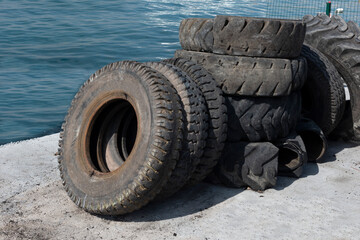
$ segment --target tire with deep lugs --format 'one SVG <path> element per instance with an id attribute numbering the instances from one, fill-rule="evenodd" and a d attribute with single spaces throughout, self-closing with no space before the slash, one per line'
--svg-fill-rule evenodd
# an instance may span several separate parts
<path id="1" fill-rule="evenodd" d="M 308 65 L 308 71 L 307 80 L 302 90 L 302 100 L 303 116 L 314 120 L 323 131 L 328 136 L 334 128 L 338 125 L 344 113 L 346 100 L 345 99 L 344 81 L 343 80 L 331 62 L 319 51 L 312 47 L 304 44 L 301 54 L 307 59 Z"/>
<path id="2" fill-rule="evenodd" d="M 202 180 L 209 174 L 217 163 L 223 149 L 227 134 L 227 125 L 228 119 L 227 110 L 223 93 L 212 76 L 204 68 L 192 61 L 180 58 L 166 59 L 165 62 L 169 63 L 183 70 L 200 88 L 204 96 L 209 118 L 208 127 L 208 137 L 207 137 L 203 155 L 200 160 L 200 162 L 191 177 L 188 183 L 193 184 Z"/>
<path id="3" fill-rule="evenodd" d="M 91 213 L 106 215 L 115 215 L 129 213 L 145 205 L 156 196 L 167 182 L 176 164 L 181 149 L 183 124 L 180 99 L 175 90 L 163 75 L 140 63 L 124 61 L 110 64 L 104 67 L 91 76 L 80 89 L 73 99 L 60 134 L 59 167 L 62 180 L 68 195 L 78 206 Z M 119 158 L 116 154 L 107 159 L 108 156 L 98 153 L 99 138 L 110 139 L 107 135 L 112 133 L 117 134 L 120 143 L 122 138 L 133 139 L 135 134 L 135 141 L 127 140 L 125 146 L 128 152 L 128 157 L 122 150 L 125 145 L 119 144 L 116 149 L 123 158 Z M 122 127 L 110 124 L 108 130 L 101 131 L 103 124 L 120 120 L 122 115 Z M 126 123 L 130 116 L 137 124 L 132 125 Z M 130 108 L 134 114 L 125 113 Z M 136 134 L 128 129 L 136 128 Z M 102 167 L 98 166 L 101 161 Z M 112 163 L 112 168 L 108 165 Z"/>
<path id="4" fill-rule="evenodd" d="M 249 186 L 254 190 L 258 190 L 262 191 L 268 188 L 273 187 L 276 185 L 278 169 L 278 148 L 269 142 L 259 142 L 255 143 L 243 142 L 228 142 L 225 146 L 222 156 L 214 171 L 215 175 L 221 182 L 227 186 L 239 188 Z"/>
<path id="5" fill-rule="evenodd" d="M 227 141 L 233 142 L 240 141 L 249 141 L 253 142 L 266 141 L 273 141 L 279 138 L 285 137 L 295 128 L 296 124 L 300 117 L 301 107 L 301 95 L 299 91 L 288 96 L 278 97 L 255 97 L 233 96 L 226 96 L 226 103 L 227 105 L 229 118 L 228 123 L 228 136 Z"/>
<path id="6" fill-rule="evenodd" d="M 278 96 L 285 96 L 289 95 L 293 92 L 301 89 L 306 79 L 307 71 L 307 66 L 306 59 L 302 57 L 290 60 L 290 59 L 265 58 L 221 55 L 209 53 L 181 50 L 177 50 L 174 57 L 179 57 L 194 61 L 206 69 L 212 75 L 219 85 L 224 93 L 228 95 L 253 96 L 261 96 L 265 97 Z"/>
<path id="7" fill-rule="evenodd" d="M 347 24 L 340 16 L 335 15 L 331 18 L 324 14 L 319 14 L 316 16 L 306 15 L 303 19 L 307 26 L 307 30 L 305 39 L 305 43 L 322 52 L 336 68 L 349 88 L 351 104 L 351 114 L 346 114 L 348 119 L 343 119 L 344 122 L 352 122 L 352 126 L 339 124 L 340 129 L 344 138 L 360 141 L 360 57 L 360 29 L 358 25 L 350 20 Z"/>
<path id="8" fill-rule="evenodd" d="M 204 97 L 199 87 L 186 73 L 176 66 L 162 62 L 150 62 L 145 64 L 165 76 L 174 87 L 180 97 L 182 105 L 185 124 L 184 135 L 183 133 L 184 139 L 180 153 L 180 157 L 173 172 L 169 180 L 158 195 L 159 199 L 165 198 L 177 192 L 182 187 L 185 185 L 195 170 L 203 154 L 203 150 L 205 146 L 207 136 L 208 124 L 208 115 Z"/>
<path id="9" fill-rule="evenodd" d="M 277 19 L 257 18 L 234 16 L 220 16 L 215 16 L 215 19 L 191 18 L 183 20 L 180 25 L 179 34 L 180 44 L 184 50 L 210 52 L 219 54 L 258 57 L 283 58 L 294 58 L 299 57 L 305 34 L 305 24 L 297 20 L 283 20 Z"/>

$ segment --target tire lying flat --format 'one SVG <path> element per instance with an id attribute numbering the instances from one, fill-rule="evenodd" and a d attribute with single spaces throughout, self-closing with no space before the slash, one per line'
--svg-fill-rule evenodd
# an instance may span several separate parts
<path id="1" fill-rule="evenodd" d="M 252 142 L 267 141 L 273 141 L 287 136 L 295 127 L 300 117 L 301 107 L 301 95 L 299 91 L 297 91 L 288 96 L 280 97 L 255 97 L 233 96 L 226 96 L 226 103 L 227 105 L 229 118 L 228 123 L 228 136 L 227 141 L 233 142 L 240 141 L 248 141 Z"/>
<path id="2" fill-rule="evenodd" d="M 312 47 L 307 45 L 304 45 L 301 53 L 306 59 L 308 63 L 308 75 L 307 80 L 302 90 L 302 100 L 303 116 L 314 120 L 321 129 L 322 129 L 327 137 L 338 124 L 342 118 L 344 113 L 346 100 L 345 99 L 344 81 L 343 80 L 331 62 L 319 51 Z"/>
<path id="3" fill-rule="evenodd" d="M 349 128 L 345 127 L 342 131 L 346 138 L 360 141 L 360 57 L 360 27 L 350 20 L 347 24 L 341 17 L 336 15 L 330 18 L 325 14 L 319 14 L 316 16 L 306 15 L 303 19 L 307 25 L 307 29 L 305 43 L 317 49 L 324 54 L 335 67 L 343 78 L 349 89 L 351 104 L 351 114 L 347 114 L 353 126 Z"/>
<path id="4" fill-rule="evenodd" d="M 160 62 L 150 62 L 145 64 L 164 75 L 174 87 L 180 97 L 183 109 L 184 121 L 185 119 L 184 139 L 181 152 L 180 153 L 180 157 L 170 178 L 157 197 L 160 199 L 170 196 L 175 193 L 186 184 L 198 165 L 203 154 L 203 150 L 205 146 L 208 128 L 208 112 L 205 104 L 205 100 L 201 91 L 197 84 L 180 69 L 173 65 Z"/>
<path id="5" fill-rule="evenodd" d="M 80 89 L 74 98 L 62 128 L 59 153 L 59 167 L 64 186 L 69 196 L 78 206 L 91 213 L 108 215 L 123 214 L 131 212 L 143 206 L 155 197 L 167 182 L 176 164 L 182 144 L 183 119 L 179 97 L 175 90 L 163 76 L 142 64 L 126 61 L 109 64 L 92 75 L 89 79 Z M 114 159 L 102 159 L 97 151 L 98 140 L 105 134 L 99 134 L 99 130 L 104 122 L 115 109 L 120 109 L 113 115 L 121 114 L 125 107 L 132 108 L 136 115 L 137 127 L 135 143 L 130 148 L 130 152 L 127 158 L 118 161 L 119 165 L 116 169 L 110 170 L 107 164 Z M 100 168 L 98 161 L 101 161 L 105 169 Z M 120 127 L 118 135 L 123 136 Z M 118 146 L 119 153 L 125 155 Z"/>
<path id="6" fill-rule="evenodd" d="M 201 65 L 212 75 L 226 95 L 255 96 L 271 97 L 272 96 L 288 96 L 293 92 L 301 89 L 306 79 L 307 71 L 307 64 L 305 58 L 301 57 L 293 60 L 285 59 L 267 58 L 232 56 L 181 50 L 177 50 L 174 57 L 179 57 L 191 60 Z"/>
<path id="7" fill-rule="evenodd" d="M 180 44 L 184 50 L 195 51 L 201 51 L 227 55 L 234 55 L 256 57 L 285 58 L 294 58 L 299 57 L 305 34 L 305 25 L 301 21 L 257 18 L 234 16 L 216 16 L 215 19 L 193 18 L 185 19 L 180 23 L 179 34 Z"/>
<path id="8" fill-rule="evenodd" d="M 189 184 L 193 184 L 203 180 L 212 170 L 217 163 L 221 155 L 227 135 L 227 125 L 228 119 L 227 110 L 224 97 L 222 92 L 213 78 L 204 68 L 192 61 L 180 58 L 166 59 L 164 62 L 169 63 L 183 70 L 200 88 L 204 96 L 209 118 L 208 127 L 208 135 L 202 158 L 201 158 L 200 162 L 193 173 L 189 181 Z"/>

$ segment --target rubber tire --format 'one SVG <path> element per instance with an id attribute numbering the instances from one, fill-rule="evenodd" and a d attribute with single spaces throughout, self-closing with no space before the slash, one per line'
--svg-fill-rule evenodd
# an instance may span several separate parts
<path id="1" fill-rule="evenodd" d="M 263 96 L 267 97 L 276 96 L 288 96 L 293 92 L 301 89 L 306 79 L 307 73 L 307 64 L 305 58 L 301 57 L 291 60 L 287 59 L 265 58 L 246 57 L 236 56 L 220 55 L 209 53 L 198 52 L 182 50 L 177 50 L 174 57 L 179 57 L 191 60 L 203 66 L 215 79 L 224 93 L 228 95 L 251 96 Z"/>
<path id="2" fill-rule="evenodd" d="M 321 129 L 322 129 L 326 136 L 330 134 L 332 131 L 339 123 L 343 116 L 345 108 L 346 101 L 345 97 L 344 82 L 340 75 L 331 62 L 319 51 L 308 45 L 303 45 L 301 55 L 305 57 L 308 63 L 308 73 L 307 80 L 302 90 L 303 116 L 311 119 L 316 122 Z"/>
<path id="3" fill-rule="evenodd" d="M 300 135 L 304 142 L 308 157 L 308 161 L 311 162 L 321 162 L 322 159 L 326 152 L 328 148 L 328 145 L 327 140 L 323 132 L 320 128 L 315 122 L 310 119 L 306 118 L 302 118 L 299 122 L 296 127 L 296 132 Z"/>
<path id="4" fill-rule="evenodd" d="M 88 79 L 74 97 L 62 127 L 59 144 L 59 165 L 60 173 L 65 189 L 69 196 L 78 206 L 91 213 L 106 215 L 115 215 L 129 213 L 145 205 L 157 195 L 168 180 L 176 164 L 181 149 L 183 124 L 180 99 L 175 90 L 163 76 L 142 64 L 134 62 L 125 61 L 110 64 L 99 70 Z M 91 154 L 91 147 L 90 140 L 97 140 L 96 127 L 102 116 L 107 113 L 107 109 L 114 107 L 118 104 L 125 101 L 131 104 L 137 114 L 138 126 L 136 141 L 130 155 L 121 167 L 111 172 L 100 172 L 93 163 L 97 161 Z"/>
<path id="5" fill-rule="evenodd" d="M 226 186 L 239 188 L 248 186 L 256 191 L 262 191 L 268 188 L 274 187 L 276 185 L 278 169 L 278 148 L 269 142 L 260 142 L 256 143 L 242 142 L 234 142 L 232 143 L 226 143 L 223 153 L 223 155 L 220 160 L 214 171 L 216 177 Z"/>
<path id="6" fill-rule="evenodd" d="M 298 178 L 303 174 L 304 168 L 308 161 L 307 153 L 306 150 L 305 145 L 300 135 L 295 134 L 297 133 L 291 133 L 288 137 L 278 140 L 273 143 L 275 146 L 279 148 L 279 153 L 278 160 L 279 164 L 278 169 L 278 176 L 284 176 Z"/>
<path id="7" fill-rule="evenodd" d="M 294 58 L 299 57 L 305 34 L 305 25 L 301 21 L 243 17 L 237 16 L 216 16 L 215 19 L 193 18 L 185 19 L 180 23 L 179 34 L 180 44 L 184 50 L 211 52 L 219 54 L 255 57 L 286 58 Z"/>
<path id="8" fill-rule="evenodd" d="M 317 49 L 324 54 L 335 67 L 343 78 L 349 89 L 351 102 L 351 114 L 347 114 L 351 120 L 353 126 L 349 128 L 348 126 L 339 125 L 346 139 L 352 139 L 356 141 L 360 141 L 360 59 L 360 27 L 350 20 L 347 24 L 340 16 L 336 15 L 330 18 L 324 14 L 319 14 L 316 16 L 306 15 L 303 19 L 307 25 L 307 29 L 305 43 Z M 344 119 L 345 123 L 348 119 Z"/>
<path id="9" fill-rule="evenodd" d="M 180 157 L 172 174 L 169 180 L 158 195 L 156 199 L 162 199 L 172 195 L 185 185 L 196 168 L 200 161 L 206 142 L 208 127 L 208 115 L 203 94 L 195 82 L 180 69 L 173 65 L 160 62 L 150 62 L 145 64 L 165 76 L 174 87 L 181 100 L 185 122 L 184 139 L 182 149 L 180 153 Z"/>
<path id="10" fill-rule="evenodd" d="M 210 173 L 216 165 L 221 155 L 227 135 L 227 125 L 228 119 L 227 110 L 223 93 L 211 75 L 204 68 L 192 61 L 180 58 L 166 59 L 165 63 L 169 63 L 182 69 L 200 88 L 204 96 L 209 118 L 208 127 L 208 137 L 207 137 L 203 155 L 200 161 L 188 182 L 190 184 L 194 184 L 203 180 Z"/>
<path id="11" fill-rule="evenodd" d="M 273 141 L 287 136 L 295 127 L 300 117 L 301 107 L 301 96 L 300 92 L 293 92 L 290 96 L 278 97 L 262 97 L 264 98 L 253 97 L 226 96 L 226 103 L 227 105 L 229 118 L 228 123 L 228 136 L 227 141 L 231 142 L 244 141 L 256 142 L 263 141 Z"/>

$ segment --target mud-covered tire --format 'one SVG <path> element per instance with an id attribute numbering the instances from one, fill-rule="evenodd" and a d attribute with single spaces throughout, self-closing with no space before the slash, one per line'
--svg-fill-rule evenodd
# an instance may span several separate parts
<path id="1" fill-rule="evenodd" d="M 150 62 L 145 64 L 165 76 L 174 87 L 180 97 L 183 109 L 183 113 L 185 122 L 185 127 L 183 135 L 184 140 L 180 153 L 180 157 L 170 178 L 157 197 L 159 200 L 170 196 L 175 193 L 186 184 L 192 174 L 195 170 L 203 154 L 203 150 L 205 146 L 206 142 L 208 126 L 208 115 L 204 97 L 198 85 L 184 72 L 179 68 L 173 65 L 162 62 Z"/>
<path id="2" fill-rule="evenodd" d="M 249 57 L 220 55 L 209 53 L 180 50 L 175 51 L 175 57 L 179 57 L 194 61 L 205 68 L 214 78 L 225 94 L 229 95 L 252 96 L 263 96 L 267 97 L 274 96 L 285 96 L 289 95 L 293 92 L 301 89 L 306 79 L 307 71 L 307 64 L 305 58 L 301 57 L 292 60 L 286 59 Z"/>
<path id="3" fill-rule="evenodd" d="M 358 25 L 350 20 L 347 24 L 340 16 L 336 15 L 330 18 L 325 14 L 319 14 L 316 16 L 306 15 L 303 19 L 307 26 L 307 30 L 305 39 L 305 43 L 317 49 L 324 54 L 335 67 L 343 78 L 349 89 L 350 95 L 352 114 L 347 115 L 351 120 L 354 125 L 350 128 L 343 128 L 343 134 L 349 139 L 360 140 L 360 57 L 360 29 Z M 344 126 L 339 125 L 340 128 Z"/>
<path id="4" fill-rule="evenodd" d="M 278 163 L 279 163 L 278 168 L 278 175 L 281 176 L 293 177 L 298 178 L 302 175 L 304 168 L 308 161 L 307 153 L 306 150 L 305 145 L 301 137 L 294 132 L 285 138 L 276 141 L 272 143 L 279 148 Z"/>
<path id="5" fill-rule="evenodd" d="M 286 137 L 295 127 L 300 117 L 301 107 L 301 95 L 299 91 L 291 94 L 292 95 L 281 97 L 250 97 L 230 96 L 226 96 L 226 103 L 228 110 L 228 114 L 229 118 L 228 123 L 228 136 L 227 141 L 231 142 L 244 141 L 258 142 L 261 141 L 272 141 L 277 139 Z"/>
<path id="6" fill-rule="evenodd" d="M 91 213 L 107 215 L 115 215 L 129 213 L 145 205 L 157 195 L 168 180 L 176 164 L 181 149 L 183 124 L 180 99 L 175 90 L 167 80 L 157 72 L 140 63 L 124 61 L 110 64 L 102 68 L 89 78 L 74 97 L 63 125 L 59 143 L 59 164 L 60 174 L 67 192 L 71 199 L 80 207 Z M 112 171 L 102 171 L 97 164 L 99 160 L 96 146 L 99 136 L 99 130 L 107 116 L 114 109 L 123 104 L 134 109 L 138 128 L 136 140 L 128 157 L 120 167 Z"/>
<path id="7" fill-rule="evenodd" d="M 237 187 L 237 188 L 249 186 L 254 190 L 258 190 L 262 191 L 268 188 L 273 187 L 276 185 L 278 169 L 278 148 L 269 142 L 260 142 L 256 143 L 242 142 L 235 142 L 231 143 L 227 142 L 224 149 L 223 154 L 219 162 L 214 171 L 216 177 L 225 185 L 231 187 Z"/>
<path id="8" fill-rule="evenodd" d="M 219 54 L 234 55 L 256 57 L 289 58 L 294 58 L 299 57 L 305 34 L 305 26 L 301 21 L 243 17 L 237 16 L 216 16 L 214 20 L 210 19 L 192 18 L 183 20 L 180 25 L 179 32 L 179 37 L 181 45 L 184 50 L 212 52 Z"/>
<path id="9" fill-rule="evenodd" d="M 208 135 L 202 158 L 201 158 L 200 162 L 193 173 L 189 181 L 189 185 L 203 180 L 212 170 L 217 163 L 221 155 L 227 135 L 227 123 L 228 121 L 227 110 L 223 93 L 211 75 L 204 68 L 192 61 L 180 58 L 166 59 L 165 62 L 169 63 L 183 70 L 200 88 L 205 98 L 205 104 L 208 110 L 209 121 L 208 124 Z"/>
<path id="10" fill-rule="evenodd" d="M 308 73 L 307 80 L 302 90 L 302 112 L 303 116 L 314 120 L 323 131 L 328 136 L 331 132 L 338 124 L 342 118 L 345 108 L 346 101 L 345 97 L 344 82 L 340 75 L 331 62 L 319 51 L 312 47 L 304 44 L 301 55 L 305 57 L 308 63 Z"/>

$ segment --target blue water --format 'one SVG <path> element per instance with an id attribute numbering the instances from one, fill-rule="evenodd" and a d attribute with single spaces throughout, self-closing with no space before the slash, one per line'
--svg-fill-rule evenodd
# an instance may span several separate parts
<path id="1" fill-rule="evenodd" d="M 122 60 L 151 61 L 172 57 L 175 50 L 180 48 L 178 40 L 178 27 L 181 19 L 191 17 L 212 17 L 218 14 L 228 14 L 265 17 L 266 0 L 236 1 L 203 1 L 197 0 L 174 1 L 170 0 L 112 1 L 102 1 L 42 0 L 36 1 L 24 0 L 20 1 L 2 0 L 0 4 L 0 145 L 8 142 L 31 138 L 48 134 L 58 132 L 73 97 L 83 82 L 96 70 L 111 62 Z"/>

